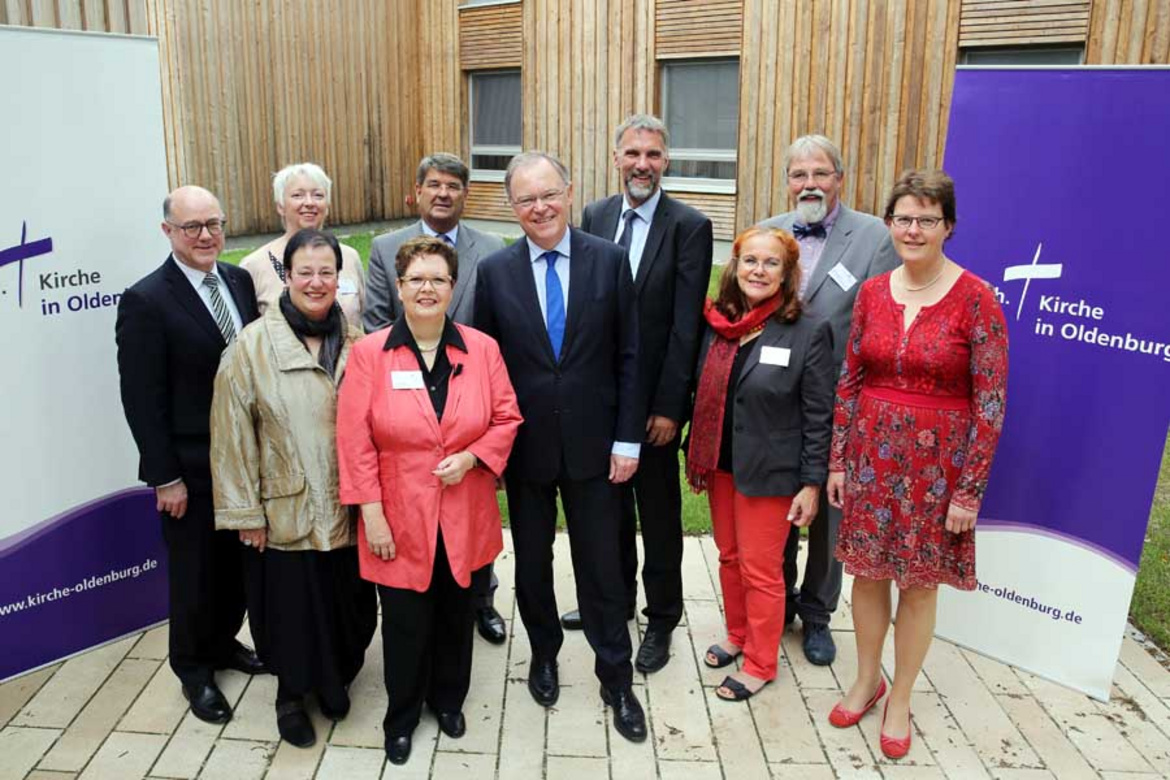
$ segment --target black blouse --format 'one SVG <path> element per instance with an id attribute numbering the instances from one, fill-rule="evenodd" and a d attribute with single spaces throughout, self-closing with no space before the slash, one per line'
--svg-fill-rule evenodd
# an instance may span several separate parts
<path id="1" fill-rule="evenodd" d="M 443 331 L 436 349 L 433 367 L 428 368 L 424 358 L 410 329 L 403 318 L 399 318 L 391 328 L 383 349 L 387 351 L 402 346 L 408 346 L 415 355 L 428 393 L 437 418 L 441 422 L 447 398 L 450 379 L 462 370 L 462 364 L 452 365 L 447 355 L 446 346 L 452 346 L 467 354 L 468 350 L 458 330 L 450 318 L 446 319 Z"/>

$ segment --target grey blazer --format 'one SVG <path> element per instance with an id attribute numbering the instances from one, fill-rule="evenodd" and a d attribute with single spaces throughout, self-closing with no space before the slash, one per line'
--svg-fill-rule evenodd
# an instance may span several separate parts
<path id="1" fill-rule="evenodd" d="M 870 278 L 892 270 L 900 264 L 884 222 L 876 217 L 850 209 L 841 203 L 839 213 L 806 288 L 805 313 L 828 321 L 832 329 L 834 349 L 834 372 L 840 369 L 851 324 L 853 306 L 861 283 Z M 797 212 L 788 212 L 758 223 L 762 227 L 773 227 L 791 231 Z M 828 273 L 839 263 L 858 281 L 845 291 Z"/>
<path id="2" fill-rule="evenodd" d="M 733 414 L 732 473 L 737 491 L 748 496 L 792 496 L 805 485 L 821 485 L 827 479 L 835 384 L 832 333 L 829 323 L 805 313 L 793 324 L 770 320 L 761 335 L 746 346 L 750 351 L 734 391 Z M 788 350 L 786 367 L 761 361 L 766 347 Z M 699 358 L 700 371 L 704 370 L 713 332 L 709 327 L 705 333 Z"/>
<path id="3" fill-rule="evenodd" d="M 400 230 L 377 237 L 373 240 L 368 270 L 366 306 L 363 315 L 363 325 L 367 333 L 386 327 L 396 320 L 403 310 L 396 286 L 395 258 L 399 248 L 405 241 L 423 234 L 421 220 Z M 479 260 L 505 247 L 501 237 L 476 230 L 465 223 L 459 223 L 455 249 L 459 257 L 458 276 L 448 314 L 456 322 L 471 326 L 474 316 L 474 293 Z"/>

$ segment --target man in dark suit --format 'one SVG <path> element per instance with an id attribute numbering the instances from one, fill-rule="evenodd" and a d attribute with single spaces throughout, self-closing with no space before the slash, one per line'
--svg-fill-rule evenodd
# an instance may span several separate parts
<path id="1" fill-rule="evenodd" d="M 211 723 L 227 723 L 233 712 L 214 680 L 214 670 L 231 667 L 252 675 L 266 671 L 254 652 L 234 639 L 245 617 L 241 543 L 237 533 L 215 530 L 211 492 L 209 420 L 214 378 L 223 352 L 243 326 L 258 317 L 254 288 L 248 272 L 216 261 L 224 245 L 224 216 L 216 196 L 202 188 L 189 186 L 177 189 L 164 200 L 162 229 L 173 249 L 163 265 L 126 290 L 117 307 L 116 333 L 122 404 L 140 455 L 139 478 L 155 489 L 167 549 L 170 605 L 169 659 L 196 716 Z"/>
<path id="2" fill-rule="evenodd" d="M 402 314 L 402 305 L 395 282 L 398 276 L 395 265 L 398 249 L 406 241 L 421 235 L 440 237 L 455 248 L 459 258 L 458 275 L 448 312 L 456 323 L 474 325 L 474 292 L 479 260 L 505 247 L 502 238 L 482 232 L 460 222 L 469 184 L 469 169 L 459 157 L 442 152 L 423 157 L 416 170 L 415 198 L 420 214 L 419 221 L 400 230 L 377 237 L 372 244 L 368 273 L 366 306 L 363 315 L 363 324 L 367 333 L 389 326 Z M 498 583 L 491 564 L 473 572 L 471 584 L 478 632 L 486 641 L 501 645 L 506 639 L 506 628 L 503 619 L 494 607 L 494 593 Z"/>
<path id="3" fill-rule="evenodd" d="M 834 376 L 839 373 L 851 324 L 853 305 L 861 282 L 896 268 L 899 261 L 884 223 L 876 217 L 849 209 L 838 201 L 845 174 L 839 149 L 824 135 L 806 135 L 794 141 L 785 154 L 785 169 L 795 210 L 763 221 L 760 226 L 781 228 L 794 234 L 801 248 L 800 261 L 803 271 L 801 297 L 807 313 L 828 321 L 833 335 Z M 833 557 L 842 512 L 821 500 L 816 519 L 809 528 L 809 548 L 804 577 L 797 588 L 797 556 L 800 534 L 790 533 L 785 551 L 784 576 L 788 591 L 786 623 L 799 613 L 802 625 L 804 654 L 809 661 L 818 665 L 831 664 L 837 651 L 828 625 L 840 597 L 843 565 Z"/>
<path id="4" fill-rule="evenodd" d="M 637 588 L 636 530 L 640 520 L 645 552 L 642 575 L 646 593 L 648 626 L 635 660 L 635 667 L 646 674 L 661 669 L 668 661 L 671 634 L 683 613 L 681 495 L 678 457 L 681 425 L 687 418 L 697 353 L 703 324 L 702 311 L 711 271 L 713 244 L 712 223 L 705 215 L 661 191 L 660 178 L 669 165 L 669 136 L 666 126 L 656 117 L 638 113 L 626 119 L 615 132 L 614 160 L 626 193 L 597 201 L 585 207 L 581 229 L 626 248 L 638 299 L 639 323 L 639 404 L 646 415 L 644 440 L 636 476 L 622 487 L 621 554 L 629 616 L 634 612 Z M 580 628 L 580 614 L 576 610 L 561 617 L 565 628 Z"/>
<path id="5" fill-rule="evenodd" d="M 527 686 L 537 703 L 551 707 L 560 695 L 556 658 L 563 641 L 554 592 L 552 559 L 558 491 L 565 511 L 584 632 L 592 647 L 603 700 L 614 708 L 616 730 L 630 741 L 646 738 L 645 716 L 632 688 L 631 648 L 620 562 L 618 487 L 636 472 L 644 421 L 637 399 L 637 319 L 635 291 L 624 249 L 568 226 L 573 191 L 566 169 L 555 157 L 529 151 L 513 158 L 505 175 L 505 191 L 526 237 L 480 263 L 476 292 L 476 327 L 497 339 L 524 416 L 505 475 L 515 561 L 517 601 L 533 650 Z"/>

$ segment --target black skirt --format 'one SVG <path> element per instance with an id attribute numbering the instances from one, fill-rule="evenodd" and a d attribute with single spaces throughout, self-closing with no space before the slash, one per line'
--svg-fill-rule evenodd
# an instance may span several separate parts
<path id="1" fill-rule="evenodd" d="M 328 702 L 345 700 L 344 691 L 360 670 L 377 624 L 376 590 L 373 584 L 360 579 L 356 546 L 327 552 L 313 551 L 286 552 L 267 548 L 263 554 L 249 557 L 259 560 L 246 568 L 249 623 L 258 654 L 278 678 L 281 695 L 303 695 L 312 691 Z"/>

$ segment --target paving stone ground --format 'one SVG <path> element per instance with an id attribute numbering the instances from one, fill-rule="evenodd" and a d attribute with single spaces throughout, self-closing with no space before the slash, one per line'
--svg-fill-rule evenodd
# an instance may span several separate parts
<path id="1" fill-rule="evenodd" d="M 808 665 L 800 649 L 799 624 L 784 635 L 779 679 L 745 705 L 722 702 L 713 693 L 723 675 L 702 666 L 702 651 L 722 634 L 715 547 L 710 537 L 687 538 L 684 562 L 685 618 L 675 634 L 670 664 L 652 676 L 636 675 L 636 690 L 649 715 L 650 739 L 638 746 L 625 741 L 612 729 L 610 715 L 600 702 L 589 649 L 580 632 L 568 633 L 560 660 L 562 692 L 558 706 L 546 711 L 532 701 L 525 687 L 529 646 L 514 606 L 510 549 L 497 562 L 501 585 L 496 604 L 509 622 L 510 641 L 500 648 L 476 639 L 472 690 L 466 703 L 467 735 L 458 741 L 442 737 L 428 714 L 415 734 L 413 758 L 402 768 L 385 763 L 380 724 L 385 705 L 380 638 L 376 637 L 353 689 L 353 712 L 335 726 L 314 713 L 319 741 L 306 751 L 279 742 L 273 710 L 275 679 L 221 672 L 218 682 L 236 710 L 231 724 L 213 727 L 192 717 L 166 662 L 166 625 L 139 633 L 0 686 L 0 780 L 195 778 L 234 780 L 376 780 L 384 778 L 604 780 L 722 780 L 852 778 L 993 778 L 1003 780 L 1170 777 L 1170 672 L 1132 629 L 1125 640 L 1110 702 L 1105 704 L 940 640 L 935 642 L 914 695 L 914 747 L 902 762 L 890 762 L 880 753 L 876 713 L 846 731 L 830 727 L 825 716 L 853 675 L 855 661 L 846 582 L 845 601 L 832 623 L 839 646 L 839 660 L 830 668 Z M 562 608 L 574 603 L 567 537 L 557 538 L 557 592 Z M 644 624 L 629 624 L 635 646 Z M 892 672 L 892 648 L 886 647 L 886 672 Z"/>

